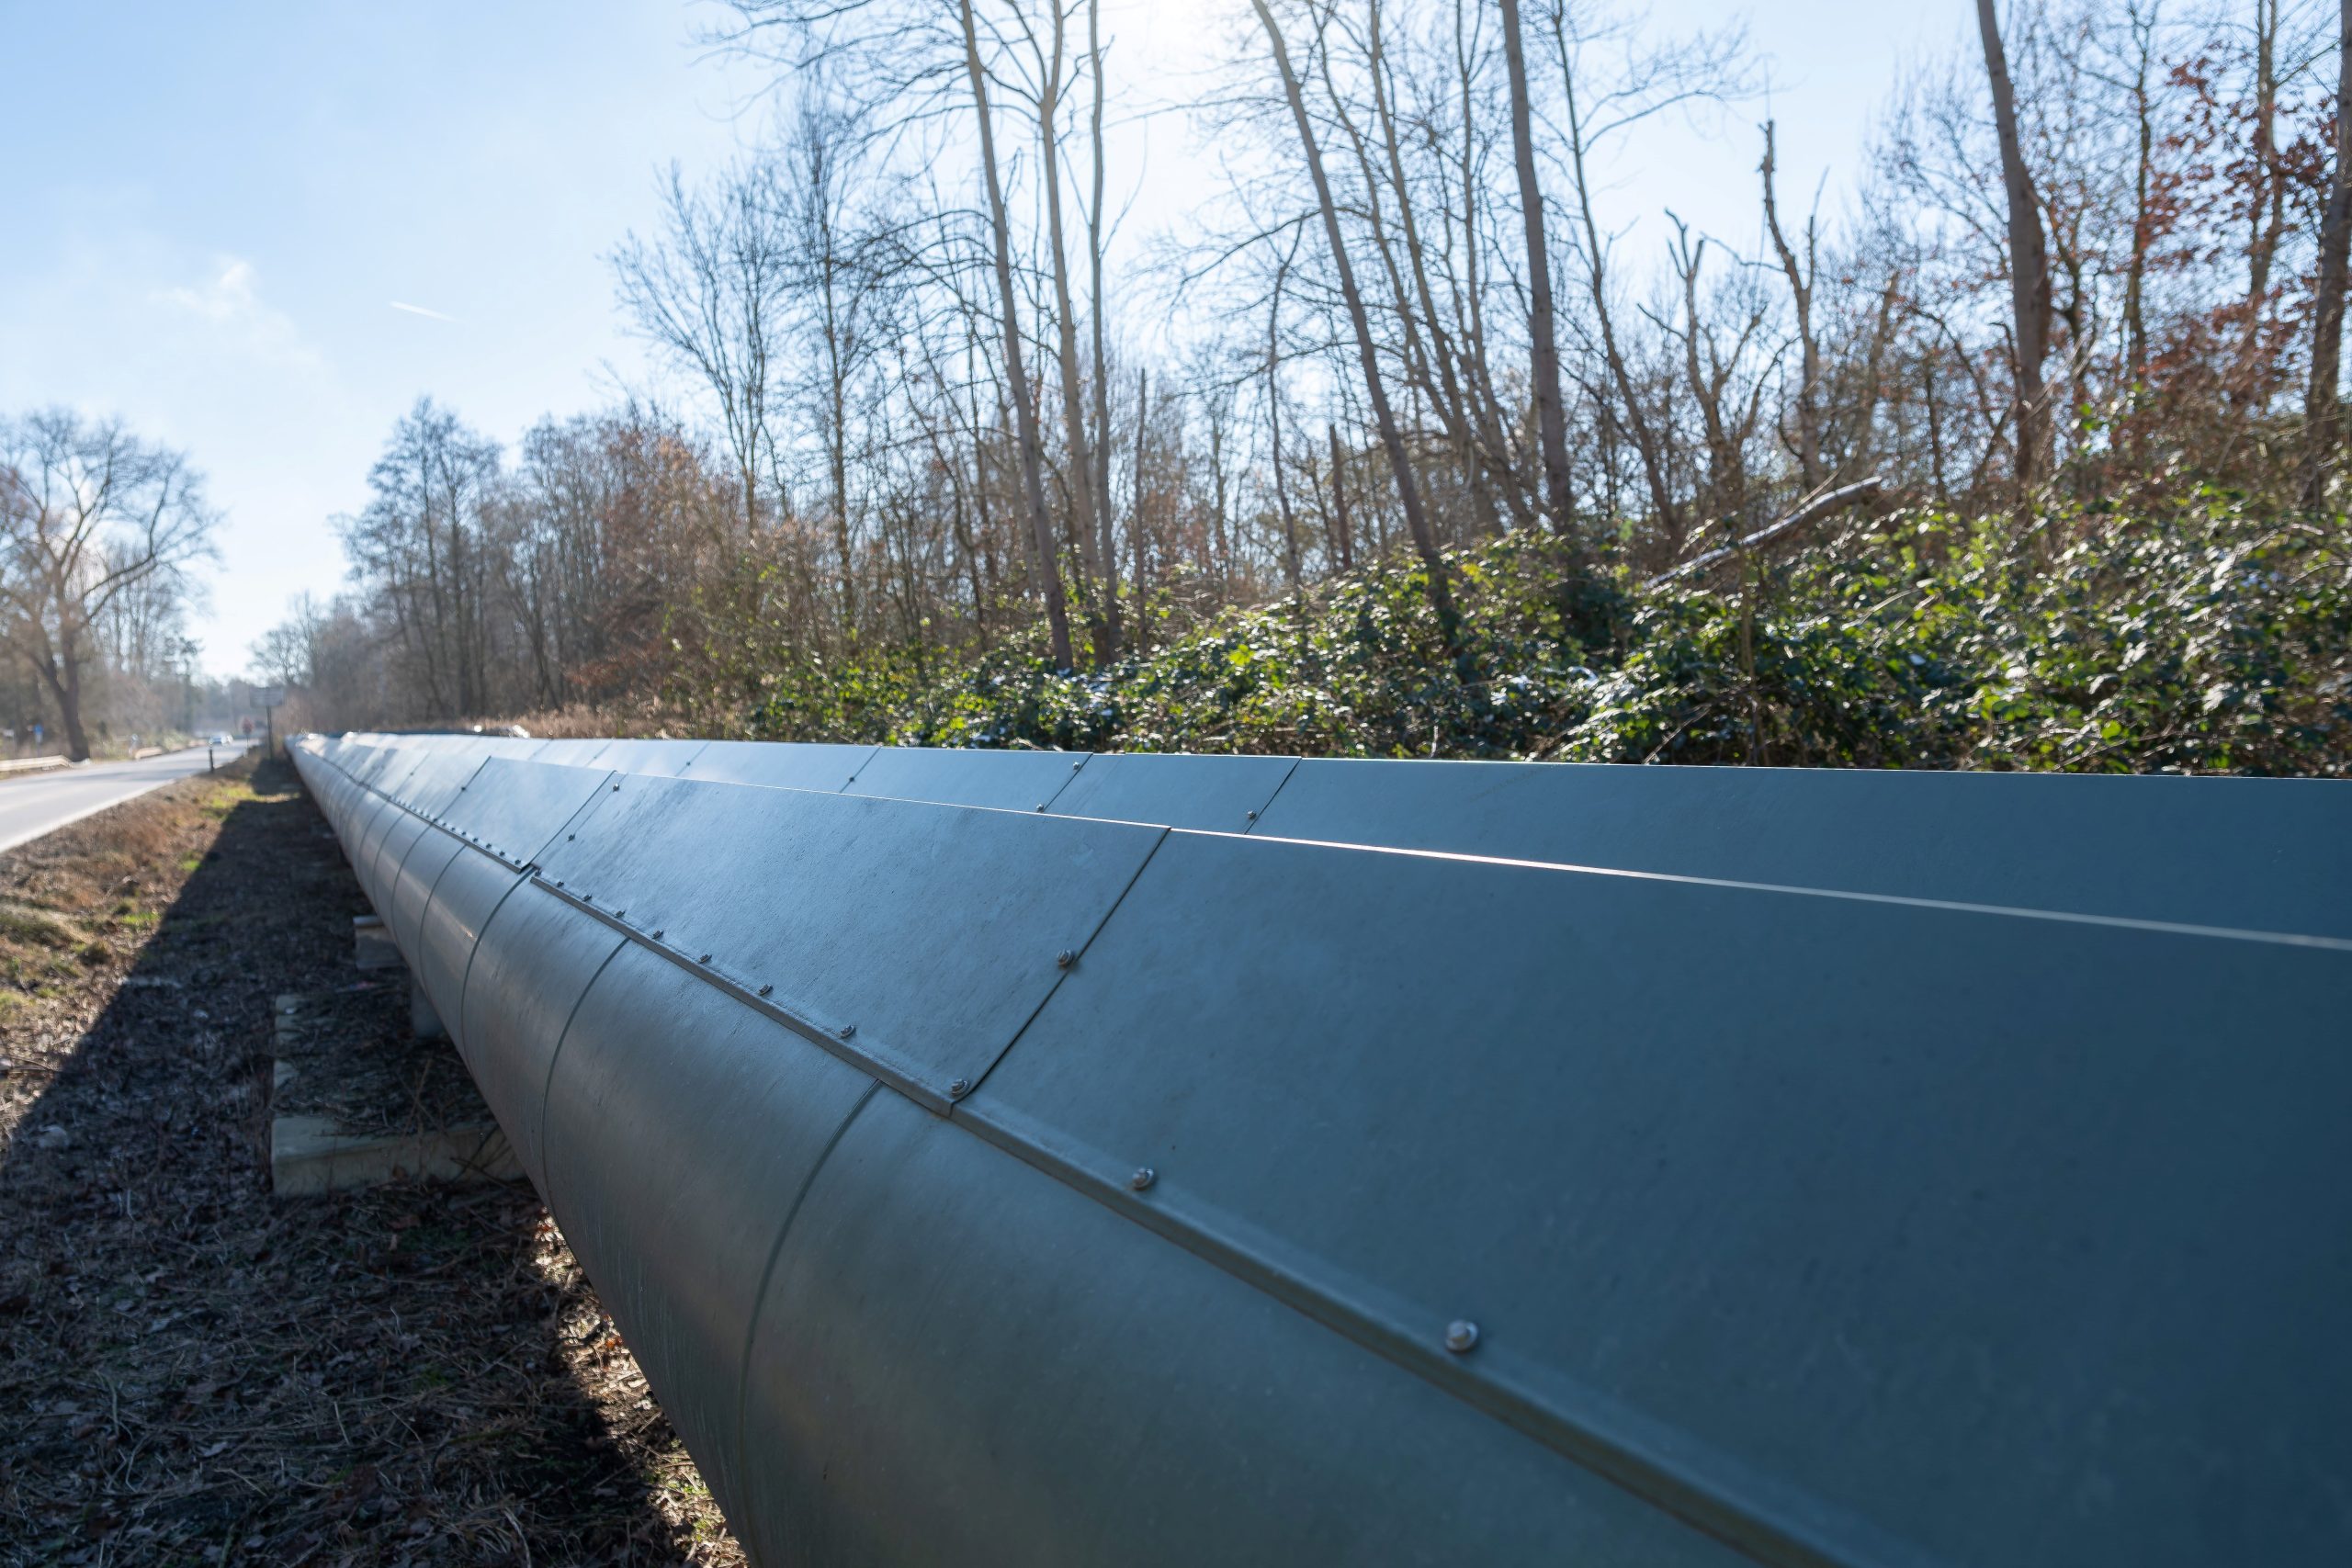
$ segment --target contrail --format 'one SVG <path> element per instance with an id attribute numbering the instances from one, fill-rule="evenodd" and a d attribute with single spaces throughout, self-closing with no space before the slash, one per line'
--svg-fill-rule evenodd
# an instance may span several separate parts
<path id="1" fill-rule="evenodd" d="M 413 304 L 394 300 L 388 302 L 391 309 L 457 325 L 458 319 L 436 310 Z"/>

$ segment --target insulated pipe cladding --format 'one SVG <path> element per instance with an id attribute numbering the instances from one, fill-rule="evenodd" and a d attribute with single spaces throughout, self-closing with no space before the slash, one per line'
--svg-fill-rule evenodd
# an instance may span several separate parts
<path id="1" fill-rule="evenodd" d="M 300 739 L 295 764 L 750 1555 L 763 1564 L 1624 1563 L 1824 1565 L 2337 1564 L 2352 1560 L 2352 785 L 2305 782 L 1594 768 L 374 735 Z"/>

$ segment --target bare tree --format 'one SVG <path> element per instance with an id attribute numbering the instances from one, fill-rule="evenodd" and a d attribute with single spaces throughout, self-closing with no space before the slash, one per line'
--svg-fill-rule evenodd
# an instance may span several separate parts
<path id="1" fill-rule="evenodd" d="M 2347 254 L 2352 254 L 2352 0 L 2340 0 L 2338 33 L 2338 83 L 2335 99 L 2335 137 L 2319 244 L 2313 329 L 2306 405 L 2306 449 L 2302 497 L 2304 505 L 2315 509 L 2324 501 L 2328 477 L 2339 453 L 2341 352 L 2347 283 Z"/>
<path id="2" fill-rule="evenodd" d="M 141 440 L 118 421 L 88 422 L 69 411 L 54 409 L 0 423 L 0 608 L 6 642 L 28 662 L 56 705 L 70 755 L 77 761 L 90 755 L 84 712 L 85 677 L 93 657 L 93 630 L 120 599 L 210 553 L 217 517 L 203 500 L 201 478 L 182 454 Z"/>
<path id="3" fill-rule="evenodd" d="M 1501 0 L 1502 30 L 1509 74 L 1514 160 L 1526 247 L 1529 307 L 1530 362 L 1547 502 L 1554 528 L 1574 537 L 1575 512 L 1567 453 L 1565 408 L 1554 318 L 1554 306 L 1541 183 L 1536 164 L 1529 81 L 1525 63 L 1518 0 Z"/>
<path id="4" fill-rule="evenodd" d="M 1332 263 L 1354 333 L 1362 372 L 1409 532 L 1427 575 L 1429 597 L 1449 653 L 1459 653 L 1459 627 L 1445 564 L 1430 526 L 1402 434 L 1388 400 L 1367 313 L 1350 263 L 1334 198 L 1315 133 L 1281 28 L 1265 0 L 1253 0 L 1282 81 L 1316 194 Z"/>
<path id="5" fill-rule="evenodd" d="M 2046 477 L 2043 462 L 2050 450 L 2050 413 L 2042 376 L 2051 333 L 2052 289 L 2046 243 L 2031 173 L 2025 160 L 2013 85 L 1993 0 L 1977 0 L 1977 15 L 1999 146 L 2007 228 L 2007 262 L 2012 304 L 2010 355 L 2013 371 L 2016 476 L 2020 500 Z"/>
<path id="6" fill-rule="evenodd" d="M 772 418 L 777 340 L 786 324 L 786 298 L 797 257 L 773 164 L 756 158 L 725 173 L 709 194 L 690 190 L 674 164 L 662 191 L 664 231 L 650 241 L 630 232 L 612 255 L 622 310 L 634 329 L 701 381 L 715 401 L 740 482 L 741 524 L 747 529 L 758 525 L 774 449 Z"/>
<path id="7" fill-rule="evenodd" d="M 1035 538 L 1054 660 L 1064 671 L 1074 667 L 1068 615 L 1057 568 L 1058 555 L 1043 488 L 1043 456 L 1036 410 L 1030 395 L 1012 260 L 1011 228 L 994 141 L 993 120 L 989 103 L 987 77 L 971 0 L 958 0 L 967 75 L 977 118 L 991 235 L 993 265 L 1001 315 L 1003 376 L 1018 428 L 1023 487 Z"/>

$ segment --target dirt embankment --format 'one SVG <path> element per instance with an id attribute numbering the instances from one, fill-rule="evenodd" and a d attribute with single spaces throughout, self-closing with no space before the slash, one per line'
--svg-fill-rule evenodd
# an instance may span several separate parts
<path id="1" fill-rule="evenodd" d="M 349 919 L 363 904 L 329 830 L 281 764 L 175 783 L 0 859 L 0 1563 L 730 1563 L 741 1560 L 705 1490 L 545 1212 L 527 1188 L 413 1189 L 283 1201 L 271 1197 L 266 1167 L 266 1048 L 275 995 L 364 986 L 350 953 Z M 351 989 L 338 1004 L 389 1028 L 406 1011 L 401 988 Z"/>

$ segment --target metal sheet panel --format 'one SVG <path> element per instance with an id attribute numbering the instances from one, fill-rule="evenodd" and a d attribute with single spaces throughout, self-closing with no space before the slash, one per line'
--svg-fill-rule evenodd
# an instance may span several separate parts
<path id="1" fill-rule="evenodd" d="M 449 748 L 426 752 L 414 769 L 390 794 L 401 805 L 428 817 L 444 812 L 478 771 L 486 757 L 472 750 Z"/>
<path id="2" fill-rule="evenodd" d="M 522 760 L 571 766 L 589 766 L 599 754 L 614 744 L 608 737 L 566 738 L 544 740 L 532 749 Z"/>
<path id="3" fill-rule="evenodd" d="M 749 1514 L 733 1516 L 756 1561 L 771 1563 L 957 1564 L 959 1568 L 1341 1563 L 1649 1564 L 1663 1568 L 1728 1568 L 1746 1561 L 1224 1273 L 891 1095 L 868 1100 L 818 1176 L 790 1226 L 758 1321 L 746 1382 Z"/>
<path id="4" fill-rule="evenodd" d="M 888 747 L 878 749 L 843 788 L 846 794 L 1008 810 L 1036 811 L 1045 809 L 1087 760 L 1085 753 Z"/>
<path id="5" fill-rule="evenodd" d="M 409 950 L 416 979 L 462 1050 L 463 987 L 480 933 L 501 902 L 525 877 L 488 854 L 462 849 L 438 877 L 418 926 L 417 946 Z"/>
<path id="6" fill-rule="evenodd" d="M 548 850 L 542 875 L 643 931 L 749 991 L 770 987 L 772 1005 L 933 1104 L 944 1105 L 956 1083 L 976 1084 L 1059 978 L 1058 953 L 1081 949 L 1161 836 L 1159 829 L 784 790 L 621 776 L 577 836 Z"/>
<path id="7" fill-rule="evenodd" d="M 2086 920 L 1981 913 L 1227 837 L 1171 834 L 1074 970 L 984 1085 L 954 1112 L 1202 1254 L 1770 1561 L 2039 1564 L 2329 1563 L 2352 1559 L 2352 1351 L 2340 1310 L 2352 1301 L 2352 949 L 2275 940 L 2193 937 Z M 1474 1351 L 1445 1348 L 1453 1320 L 1479 1325 Z"/>
<path id="8" fill-rule="evenodd" d="M 694 759 L 712 743 L 703 739 L 612 739 L 593 756 L 593 765 L 628 773 L 677 777 Z"/>
<path id="9" fill-rule="evenodd" d="M 575 816 L 594 801 L 612 777 L 608 771 L 491 758 L 440 817 L 442 826 L 517 869 L 532 863 L 544 847 L 561 834 Z"/>
<path id="10" fill-rule="evenodd" d="M 465 984 L 458 1041 L 467 1063 L 525 1171 L 545 1195 L 542 1123 L 548 1072 L 568 1025 L 590 982 L 626 940 L 610 928 L 535 885 L 526 883 L 501 904 L 481 935 Z"/>
<path id="11" fill-rule="evenodd" d="M 869 745 L 796 744 L 715 740 L 677 774 L 707 782 L 723 782 L 839 793 L 880 748 Z"/>
<path id="12" fill-rule="evenodd" d="M 722 1508 L 741 1517 L 743 1463 L 739 1446 L 741 1362 L 776 1242 L 831 1139 L 874 1084 L 871 1078 L 645 948 L 627 945 L 598 976 L 563 1039 L 546 1093 L 546 1195 L 559 1223 Z"/>
<path id="13" fill-rule="evenodd" d="M 1324 760 L 1301 761 L 1254 826 L 1259 835 L 1361 843 L 2243 929 L 2352 936 L 2352 788 L 2336 781 Z"/>
<path id="14" fill-rule="evenodd" d="M 1050 805 L 1049 813 L 1157 824 L 1181 829 L 1239 833 L 1249 829 L 1295 764 L 1295 759 L 1284 757 L 1124 753 L 1094 757 L 1077 772 Z"/>
<path id="15" fill-rule="evenodd" d="M 345 825 L 339 829 L 339 838 L 346 857 L 364 890 L 381 913 L 383 906 L 379 900 L 379 886 L 371 874 L 376 851 L 385 832 L 405 814 L 382 796 L 362 792 L 345 807 Z"/>
<path id="16" fill-rule="evenodd" d="M 387 896 L 379 909 L 413 975 L 418 974 L 424 918 L 440 878 L 466 849 L 462 842 L 440 829 L 428 829 L 399 862 L 381 864 L 378 878 Z"/>
<path id="17" fill-rule="evenodd" d="M 376 837 L 362 873 L 363 886 L 385 886 L 423 837 L 447 838 L 445 834 L 413 814 L 391 807 L 386 814 L 390 818 L 384 831 Z M 388 915 L 390 907 L 379 907 L 379 915 Z"/>

